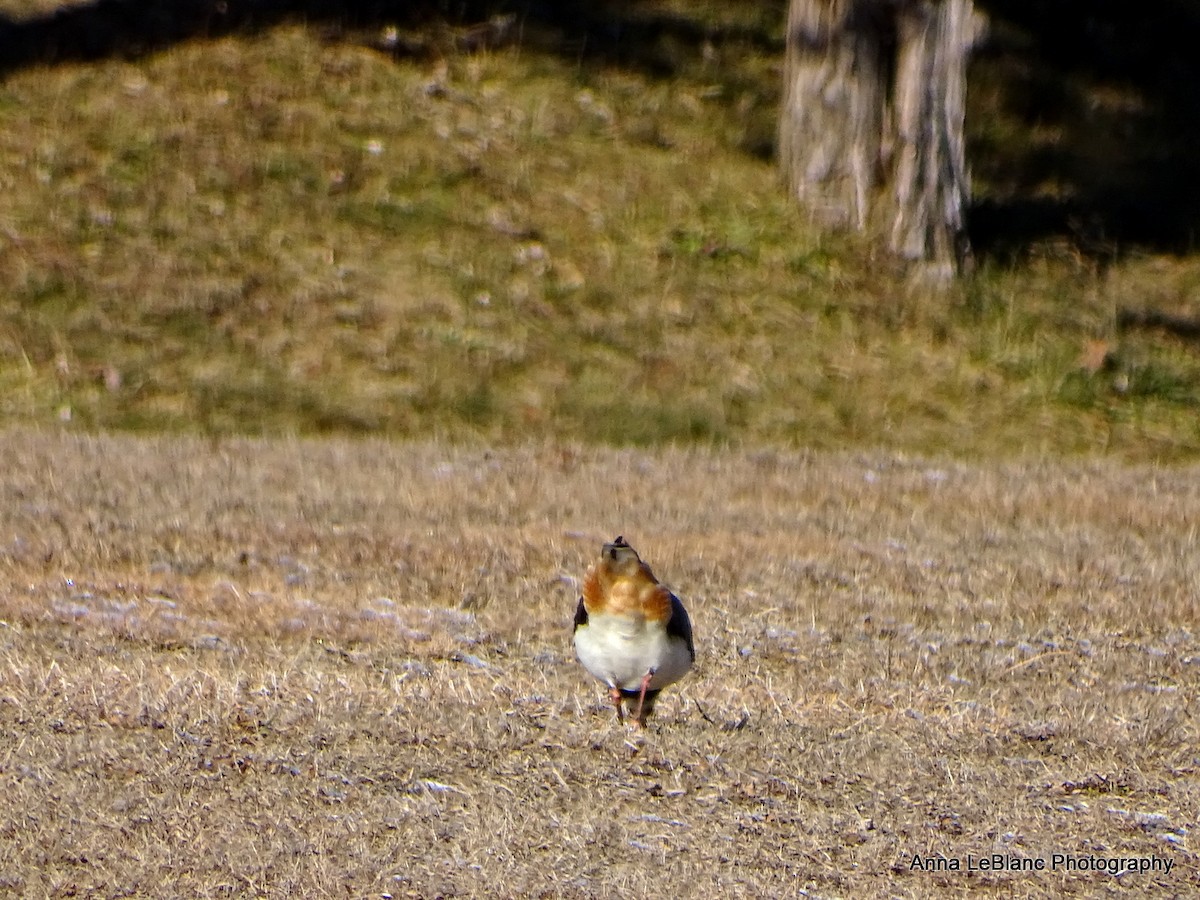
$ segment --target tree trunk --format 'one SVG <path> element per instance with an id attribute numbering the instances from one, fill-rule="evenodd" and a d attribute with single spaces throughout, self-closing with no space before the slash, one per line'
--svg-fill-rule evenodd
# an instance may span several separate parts
<path id="1" fill-rule="evenodd" d="M 894 93 L 895 147 L 891 249 L 904 259 L 924 262 L 933 274 L 945 277 L 962 268 L 969 256 L 963 209 L 970 198 L 963 139 L 967 57 L 975 29 L 970 0 L 923 0 L 898 7 L 898 51 Z"/>
<path id="2" fill-rule="evenodd" d="M 822 225 L 863 229 L 867 226 L 870 194 L 877 179 L 885 92 L 879 30 L 871 20 L 879 0 L 792 0 L 788 15 L 784 99 L 779 132 L 780 159 L 790 187 L 797 199 L 814 213 Z"/>
<path id="3" fill-rule="evenodd" d="M 964 212 L 969 196 L 963 140 L 967 58 L 978 29 L 972 0 L 791 0 L 788 21 L 784 100 L 779 129 L 780 160 L 791 191 L 825 225 L 887 231 L 891 251 L 939 278 L 951 276 L 969 261 Z"/>

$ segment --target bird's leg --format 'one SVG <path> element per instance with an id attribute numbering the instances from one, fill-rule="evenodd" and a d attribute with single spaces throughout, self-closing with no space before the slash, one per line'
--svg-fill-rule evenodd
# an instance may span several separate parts
<path id="1" fill-rule="evenodd" d="M 624 717 L 622 707 L 622 694 L 619 688 L 612 686 L 610 689 L 610 698 L 616 710 L 620 724 L 624 724 Z"/>
<path id="2" fill-rule="evenodd" d="M 636 716 L 636 721 L 639 726 L 644 728 L 646 725 L 646 719 L 644 715 L 644 706 L 646 693 L 652 678 L 657 669 L 652 667 L 643 677 L 640 684 L 639 693 L 639 699 Z"/>

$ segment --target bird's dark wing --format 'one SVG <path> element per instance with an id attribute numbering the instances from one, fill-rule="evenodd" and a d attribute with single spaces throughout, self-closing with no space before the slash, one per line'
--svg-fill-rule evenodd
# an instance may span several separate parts
<path id="1" fill-rule="evenodd" d="M 671 598 L 671 615 L 666 624 L 666 630 L 669 636 L 681 637 L 685 640 L 693 662 L 695 658 L 695 652 L 692 628 L 689 617 L 680 599 L 672 593 Z"/>
<path id="2" fill-rule="evenodd" d="M 588 621 L 588 614 L 582 597 L 580 597 L 574 618 L 574 629 L 576 630 L 582 626 L 587 625 Z"/>

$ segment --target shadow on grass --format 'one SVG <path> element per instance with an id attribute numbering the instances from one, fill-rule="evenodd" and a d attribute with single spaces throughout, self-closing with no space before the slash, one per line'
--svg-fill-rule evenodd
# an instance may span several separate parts
<path id="1" fill-rule="evenodd" d="M 441 25 L 460 29 L 460 37 L 473 26 L 510 17 L 519 23 L 522 40 L 540 50 L 637 69 L 661 77 L 676 75 L 685 58 L 699 56 L 704 43 L 715 38 L 751 44 L 773 53 L 783 52 L 781 34 L 785 0 L 751 0 L 743 5 L 745 25 L 727 23 L 710 26 L 703 18 L 640 10 L 636 0 L 574 0 L 508 3 L 471 0 L 428 2 L 368 0 L 177 0 L 169 4 L 145 0 L 99 0 L 66 5 L 49 15 L 17 21 L 0 16 L 0 76 L 29 65 L 94 60 L 112 56 L 134 57 L 187 40 L 215 38 L 232 32 L 261 30 L 288 21 L 302 21 L 326 28 L 330 35 L 388 26 L 416 27 Z M 435 41 L 428 48 L 439 49 Z"/>
<path id="2" fill-rule="evenodd" d="M 1117 0 L 979 0 L 990 21 L 990 38 L 976 58 L 971 84 L 985 95 L 990 108 L 978 110 L 969 156 L 975 177 L 986 189 L 970 216 L 973 246 L 990 255 L 1008 257 L 1039 241 L 1064 239 L 1088 256 L 1108 259 L 1131 247 L 1170 253 L 1194 252 L 1200 217 L 1200 131 L 1200 58 L 1195 51 L 1195 37 L 1200 31 L 1200 6 L 1184 0 L 1151 0 L 1137 5 Z"/>

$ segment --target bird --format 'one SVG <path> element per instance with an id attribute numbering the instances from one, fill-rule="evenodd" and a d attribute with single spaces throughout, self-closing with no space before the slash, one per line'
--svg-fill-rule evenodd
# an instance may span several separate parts
<path id="1" fill-rule="evenodd" d="M 622 535 L 603 545 L 599 558 L 588 567 L 575 615 L 573 641 L 576 654 L 586 671 L 607 686 L 620 723 L 624 724 L 623 702 L 637 703 L 633 715 L 637 726 L 644 728 L 661 690 L 684 676 L 696 661 L 692 625 L 682 601 L 656 578 L 653 572 Z"/>

